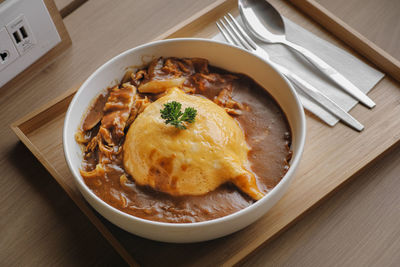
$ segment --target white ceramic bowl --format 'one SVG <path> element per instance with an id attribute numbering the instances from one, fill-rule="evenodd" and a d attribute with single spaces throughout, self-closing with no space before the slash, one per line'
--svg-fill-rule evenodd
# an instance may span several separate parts
<path id="1" fill-rule="evenodd" d="M 167 242 L 180 242 L 178 243 L 205 241 L 227 235 L 243 228 L 254 222 L 262 216 L 282 197 L 294 175 L 299 163 L 303 149 L 305 137 L 305 118 L 303 109 L 295 92 L 285 79 L 275 69 L 253 54 L 233 46 L 205 39 L 186 39 L 174 39 L 152 42 L 126 51 L 108 61 L 94 72 L 84 83 L 75 95 L 69 106 L 65 119 L 63 134 L 63 143 L 66 160 L 80 191 L 88 202 L 103 216 L 114 224 L 131 233 L 150 239 Z M 204 222 L 175 224 L 158 222 L 142 219 L 125 213 L 109 205 L 95 195 L 85 184 L 79 172 L 82 160 L 82 154 L 81 149 L 74 139 L 74 135 L 90 102 L 103 90 L 122 78 L 127 66 L 141 66 L 155 57 L 167 57 L 171 56 L 180 57 L 199 57 L 208 59 L 210 64 L 233 72 L 244 73 L 251 77 L 267 90 L 279 104 L 287 116 L 292 132 L 292 146 L 293 156 L 290 163 L 291 167 L 277 186 L 263 198 L 252 205 L 233 214 L 220 218 Z"/>

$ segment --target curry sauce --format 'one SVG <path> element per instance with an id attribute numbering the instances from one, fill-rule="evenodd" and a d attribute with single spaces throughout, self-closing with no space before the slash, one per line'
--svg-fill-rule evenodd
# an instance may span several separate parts
<path id="1" fill-rule="evenodd" d="M 250 148 L 248 156 L 259 190 L 266 194 L 278 184 L 289 168 L 291 136 L 290 128 L 285 115 L 274 99 L 264 89 L 248 76 L 209 66 L 205 59 L 197 59 L 159 58 L 150 63 L 147 67 L 125 76 L 119 85 L 109 89 L 98 97 L 88 111 L 76 136 L 76 141 L 82 144 L 84 155 L 81 172 L 87 186 L 100 198 L 112 206 L 131 215 L 150 220 L 175 223 L 187 223 L 204 221 L 226 216 L 247 207 L 256 202 L 231 183 L 227 183 L 206 194 L 198 196 L 174 196 L 155 190 L 150 187 L 137 185 L 124 169 L 122 149 L 128 129 L 138 115 L 151 103 L 162 96 L 164 87 L 177 86 L 186 93 L 207 98 L 225 109 L 239 124 L 245 135 L 246 141 Z M 171 162 L 160 162 L 161 167 L 167 169 Z M 148 141 L 152 142 L 152 136 L 148 136 Z"/>

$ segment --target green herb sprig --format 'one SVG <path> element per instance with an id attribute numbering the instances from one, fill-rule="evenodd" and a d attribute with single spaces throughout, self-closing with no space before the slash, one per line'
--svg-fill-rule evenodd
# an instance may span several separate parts
<path id="1" fill-rule="evenodd" d="M 195 118 L 197 114 L 197 110 L 191 107 L 189 107 L 185 108 L 184 112 L 181 111 L 181 107 L 182 107 L 181 103 L 174 101 L 164 104 L 164 109 L 160 109 L 161 117 L 161 118 L 165 120 L 165 124 L 170 124 L 174 126 L 179 129 L 187 129 L 185 123 L 191 123 L 195 122 Z"/>

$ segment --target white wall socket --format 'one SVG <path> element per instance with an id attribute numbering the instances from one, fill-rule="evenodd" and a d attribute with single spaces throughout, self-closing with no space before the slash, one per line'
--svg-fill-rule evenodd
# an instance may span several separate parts
<path id="1" fill-rule="evenodd" d="M 12 21 L 7 24 L 6 28 L 9 34 L 10 34 L 15 46 L 21 56 L 32 48 L 36 42 L 32 30 L 25 17 L 22 13 Z"/>
<path id="2" fill-rule="evenodd" d="M 19 53 L 14 45 L 12 40 L 9 35 L 5 27 L 4 27 L 0 29 L 0 71 L 1 71 L 8 65 L 14 61 L 19 57 Z"/>
<path id="3" fill-rule="evenodd" d="M 6 0 L 0 3 L 0 87 L 1 87 L 45 54 L 62 41 L 46 7 L 43 0 Z"/>

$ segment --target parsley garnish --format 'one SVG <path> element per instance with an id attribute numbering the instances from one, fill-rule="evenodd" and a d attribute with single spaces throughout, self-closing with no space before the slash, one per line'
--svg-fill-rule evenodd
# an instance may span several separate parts
<path id="1" fill-rule="evenodd" d="M 182 114 L 181 107 L 182 107 L 181 103 L 174 101 L 164 104 L 164 109 L 160 109 L 161 117 L 161 118 L 165 119 L 165 124 L 170 124 L 174 126 L 179 129 L 187 129 L 184 123 L 184 122 L 189 123 L 193 123 L 197 114 L 197 112 L 194 108 L 190 107 L 185 108 L 184 112 Z"/>

